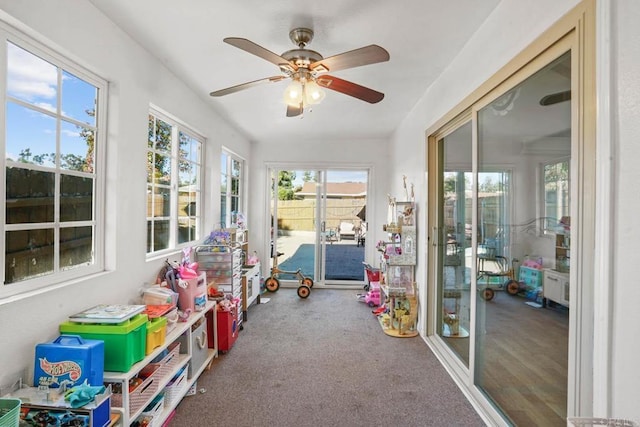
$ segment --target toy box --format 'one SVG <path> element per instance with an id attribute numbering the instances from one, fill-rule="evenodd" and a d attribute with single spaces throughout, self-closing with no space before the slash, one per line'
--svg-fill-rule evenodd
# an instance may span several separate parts
<path id="1" fill-rule="evenodd" d="M 21 403 L 20 399 L 8 398 L 0 398 L 0 426 L 14 426 L 19 424 L 20 407 Z"/>
<path id="2" fill-rule="evenodd" d="M 108 371 L 125 372 L 129 371 L 132 365 L 145 357 L 147 325 L 148 318 L 147 314 L 139 314 L 126 321 L 115 324 L 83 324 L 66 321 L 60 324 L 59 329 L 62 334 L 75 334 L 87 339 L 104 340 L 104 369 Z"/>
<path id="3" fill-rule="evenodd" d="M 207 321 L 202 317 L 191 326 L 191 334 L 183 334 L 178 340 L 183 348 L 186 349 L 191 348 L 191 359 L 188 370 L 188 378 L 191 379 L 200 371 L 209 354 L 208 344 Z"/>
<path id="4" fill-rule="evenodd" d="M 44 393 L 34 386 L 17 390 L 14 394 L 21 401 L 20 418 L 20 426 L 68 426 L 105 427 L 110 424 L 110 416 L 111 404 L 110 399 L 111 393 L 109 387 L 102 393 L 95 395 L 94 400 L 78 408 L 74 408 L 64 399 L 64 395 L 56 395 L 55 391 Z"/>
<path id="5" fill-rule="evenodd" d="M 178 293 L 172 291 L 171 289 L 159 286 L 151 286 L 143 291 L 143 303 L 147 305 L 164 305 L 169 304 L 175 306 L 177 303 L 178 297 Z"/>
<path id="6" fill-rule="evenodd" d="M 62 335 L 53 341 L 46 343 L 37 344 L 35 350 L 34 379 L 32 383 L 36 386 L 46 386 L 52 388 L 57 388 L 64 385 L 68 387 L 83 383 L 86 379 L 90 385 L 99 386 L 103 385 L 104 359 L 104 341 L 100 340 L 85 339 L 77 335 Z"/>
<path id="7" fill-rule="evenodd" d="M 196 299 L 200 298 L 204 295 L 206 301 L 206 295 L 207 287 L 206 285 L 207 277 L 205 273 L 201 273 L 196 278 L 184 280 L 180 278 L 177 289 L 179 295 L 178 300 L 178 308 L 183 311 L 189 310 L 194 311 L 200 306 L 196 306 Z"/>
<path id="8" fill-rule="evenodd" d="M 216 311 L 217 323 L 216 330 L 217 328 L 218 352 L 227 352 L 232 348 L 239 334 L 239 312 L 237 304 L 234 304 L 230 311 Z"/>
<path id="9" fill-rule="evenodd" d="M 149 354 L 156 348 L 164 344 L 166 336 L 167 324 L 167 317 L 157 317 L 148 321 L 146 326 L 147 330 L 146 335 L 146 349 L 145 354 Z"/>

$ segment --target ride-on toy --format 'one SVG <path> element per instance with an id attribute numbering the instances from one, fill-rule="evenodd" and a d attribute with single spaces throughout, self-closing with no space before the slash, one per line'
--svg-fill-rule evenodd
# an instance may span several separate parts
<path id="1" fill-rule="evenodd" d="M 278 276 L 281 274 L 286 274 L 295 276 L 300 284 L 297 290 L 297 293 L 300 298 L 308 298 L 314 283 L 312 279 L 303 275 L 300 268 L 295 271 L 286 271 L 278 268 L 278 255 L 281 253 L 277 253 L 273 258 L 273 265 L 271 269 L 271 274 L 265 281 L 265 288 L 271 292 L 275 292 L 279 289 L 280 285 Z"/>

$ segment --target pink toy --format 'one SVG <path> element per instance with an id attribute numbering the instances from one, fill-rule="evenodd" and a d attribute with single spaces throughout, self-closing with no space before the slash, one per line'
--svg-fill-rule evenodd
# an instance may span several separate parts
<path id="1" fill-rule="evenodd" d="M 381 295 L 379 287 L 374 287 L 369 290 L 366 294 L 358 294 L 358 300 L 364 302 L 370 307 L 379 306 L 381 303 Z"/>

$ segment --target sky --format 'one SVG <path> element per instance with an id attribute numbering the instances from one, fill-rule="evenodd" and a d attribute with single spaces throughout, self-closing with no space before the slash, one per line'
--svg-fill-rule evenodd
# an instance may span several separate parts
<path id="1" fill-rule="evenodd" d="M 342 170 L 329 170 L 327 174 L 327 178 L 328 182 L 338 183 L 347 182 L 367 182 L 367 171 L 359 170 L 360 171 Z M 303 185 L 304 171 L 296 170 L 296 178 L 293 182 L 293 186 L 299 186 Z"/>
<path id="2" fill-rule="evenodd" d="M 7 95 L 48 111 L 56 113 L 59 96 L 62 115 L 91 125 L 95 124 L 94 117 L 89 116 L 85 110 L 95 110 L 97 94 L 97 88 L 65 71 L 62 72 L 61 86 L 58 82 L 58 71 L 57 67 L 11 43 L 7 43 Z M 56 152 L 56 120 L 51 116 L 13 102 L 7 102 L 6 143 L 5 153 L 7 159 L 16 159 L 22 150 L 29 148 L 32 154 L 47 154 Z M 86 143 L 79 135 L 80 130 L 76 124 L 62 120 L 60 130 L 61 154 L 86 155 L 87 150 Z M 50 162 L 44 164 L 51 166 Z"/>

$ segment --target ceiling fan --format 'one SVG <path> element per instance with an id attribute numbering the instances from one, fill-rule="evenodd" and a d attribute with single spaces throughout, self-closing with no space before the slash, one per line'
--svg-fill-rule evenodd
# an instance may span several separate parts
<path id="1" fill-rule="evenodd" d="M 287 105 L 287 118 L 301 115 L 306 107 L 321 102 L 324 96 L 323 88 L 342 93 L 370 103 L 380 102 L 384 97 L 383 93 L 374 90 L 327 74 L 327 73 L 365 65 L 388 61 L 389 53 L 381 47 L 376 45 L 371 45 L 325 58 L 317 52 L 306 48 L 313 38 L 314 34 L 312 30 L 307 28 L 296 28 L 289 32 L 289 38 L 298 47 L 278 55 L 262 47 L 247 39 L 234 37 L 224 38 L 224 42 L 268 61 L 278 66 L 282 74 L 241 84 L 215 91 L 209 94 L 214 97 L 223 96 L 266 83 L 272 83 L 281 81 L 285 79 L 292 79 L 285 93 L 285 101 Z"/>
<path id="2" fill-rule="evenodd" d="M 553 105 L 559 103 L 571 100 L 571 90 L 568 90 L 550 94 L 543 97 L 539 100 L 540 105 L 545 106 Z"/>

